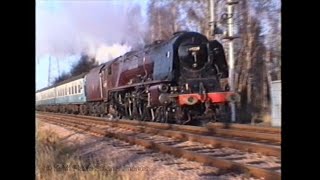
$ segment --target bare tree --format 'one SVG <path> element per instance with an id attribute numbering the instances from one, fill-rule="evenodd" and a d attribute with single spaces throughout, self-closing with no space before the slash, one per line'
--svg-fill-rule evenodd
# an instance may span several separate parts
<path id="1" fill-rule="evenodd" d="M 275 8 L 269 12 L 268 8 L 276 1 L 265 1 L 241 0 L 236 11 L 237 16 L 236 20 L 240 37 L 236 42 L 236 56 L 237 54 L 236 63 L 236 86 L 242 97 L 240 119 L 249 121 L 253 120 L 257 121 L 262 120 L 264 115 L 270 112 L 270 81 L 280 77 L 272 74 L 280 74 L 280 58 L 273 58 L 277 55 L 280 55 L 280 27 L 278 19 L 280 18 L 280 12 Z M 273 28 L 276 24 L 277 28 Z"/>
<path id="2" fill-rule="evenodd" d="M 172 36 L 173 33 L 177 31 L 181 30 L 181 25 L 180 27 L 181 22 L 179 19 L 180 16 L 179 5 L 180 0 L 176 1 L 171 0 L 165 1 L 159 1 L 151 0 L 148 6 L 148 14 L 149 12 L 148 24 L 150 28 L 149 35 L 150 33 L 150 42 L 152 42 L 156 40 L 162 40 L 167 39 Z"/>
<path id="3" fill-rule="evenodd" d="M 145 27 L 145 23 L 143 20 L 141 12 L 141 8 L 139 5 L 135 5 L 129 8 L 128 8 L 126 16 L 127 16 L 127 22 L 126 37 L 125 35 L 126 42 L 132 46 L 132 49 L 138 49 L 142 48 L 145 44 L 146 39 L 145 34 L 146 29 L 143 27 Z"/>

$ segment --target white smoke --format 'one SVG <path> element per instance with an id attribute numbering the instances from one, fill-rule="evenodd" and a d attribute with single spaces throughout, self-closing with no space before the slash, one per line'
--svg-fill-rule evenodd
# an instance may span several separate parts
<path id="1" fill-rule="evenodd" d="M 91 56 L 96 58 L 100 63 L 114 58 L 123 54 L 131 49 L 130 44 L 126 44 L 129 33 L 134 38 L 135 34 L 128 32 L 127 25 L 128 23 L 132 23 L 125 15 L 127 11 L 133 4 L 129 1 L 126 3 L 120 3 L 116 1 L 42 1 L 36 1 L 36 57 L 47 55 L 58 56 L 68 56 L 76 54 L 80 54 L 84 52 Z"/>
<path id="2" fill-rule="evenodd" d="M 110 60 L 120 56 L 131 50 L 131 47 L 126 45 L 114 44 L 112 46 L 102 45 L 98 48 L 95 56 L 96 62 L 97 60 L 100 64 L 102 63 Z"/>

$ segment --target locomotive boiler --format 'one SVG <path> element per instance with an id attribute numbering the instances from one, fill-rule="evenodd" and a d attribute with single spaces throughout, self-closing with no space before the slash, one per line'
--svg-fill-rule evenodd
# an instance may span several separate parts
<path id="1" fill-rule="evenodd" d="M 217 41 L 209 41 L 204 35 L 194 32 L 180 32 L 174 34 L 172 38 L 166 41 L 157 41 L 152 44 L 147 46 L 142 50 L 129 52 L 124 55 L 102 65 L 89 73 L 86 77 L 98 77 L 95 81 L 97 85 L 96 91 L 92 92 L 95 89 L 89 83 L 87 86 L 87 94 L 96 94 L 104 102 L 98 104 L 103 111 L 99 113 L 109 113 L 114 116 L 135 119 L 165 122 L 173 122 L 182 124 L 199 122 L 205 120 L 210 120 L 225 119 L 228 114 L 228 102 L 235 100 L 237 95 L 228 91 L 220 86 L 220 78 L 224 78 L 228 77 L 228 69 L 222 45 Z"/>

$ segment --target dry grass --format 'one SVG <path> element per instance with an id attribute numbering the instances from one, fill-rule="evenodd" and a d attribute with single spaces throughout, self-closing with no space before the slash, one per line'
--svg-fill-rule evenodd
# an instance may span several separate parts
<path id="1" fill-rule="evenodd" d="M 76 155 L 77 145 L 67 144 L 62 142 L 60 137 L 53 131 L 49 129 L 43 130 L 40 127 L 44 125 L 39 122 L 37 123 L 36 146 L 36 176 L 37 180 L 80 180 L 92 180 L 125 179 L 145 179 L 145 174 L 141 172 L 132 174 L 132 172 L 118 171 L 118 172 L 108 169 L 100 164 L 95 163 L 91 160 L 86 160 L 82 159 Z"/>

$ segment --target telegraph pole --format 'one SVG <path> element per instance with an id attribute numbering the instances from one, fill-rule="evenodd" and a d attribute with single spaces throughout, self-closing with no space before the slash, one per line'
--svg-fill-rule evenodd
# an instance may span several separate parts
<path id="1" fill-rule="evenodd" d="M 60 67 L 58 58 L 56 59 L 57 63 L 58 74 L 58 78 L 60 75 Z"/>
<path id="2" fill-rule="evenodd" d="M 229 47 L 228 51 L 229 59 L 229 82 L 230 90 L 233 92 L 235 92 L 234 75 L 234 46 L 233 39 L 235 38 L 233 32 L 233 6 L 239 2 L 237 2 L 232 0 L 228 0 L 227 3 L 227 16 L 228 22 L 227 20 L 228 28 L 228 33 L 227 38 L 229 41 Z M 236 121 L 236 112 L 235 103 L 233 102 L 230 104 L 231 108 L 231 121 L 234 122 Z"/>
<path id="3" fill-rule="evenodd" d="M 49 64 L 48 77 L 48 86 L 50 86 L 51 74 L 51 56 L 49 56 Z"/>

